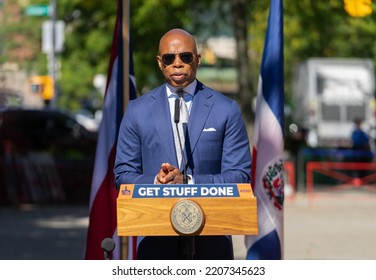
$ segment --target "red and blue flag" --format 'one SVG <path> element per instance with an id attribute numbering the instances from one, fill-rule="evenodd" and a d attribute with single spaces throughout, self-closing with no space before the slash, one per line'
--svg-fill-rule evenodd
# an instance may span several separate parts
<path id="1" fill-rule="evenodd" d="M 102 241 L 106 238 L 112 238 L 115 243 L 115 248 L 110 259 L 121 259 L 121 238 L 117 235 L 116 202 L 118 192 L 115 185 L 114 174 L 113 172 L 117 138 L 121 120 L 124 114 L 126 101 L 137 98 L 133 68 L 133 61 L 131 51 L 124 53 L 124 43 L 130 44 L 123 41 L 123 26 L 122 22 L 123 0 L 118 0 L 117 16 L 115 26 L 108 70 L 106 90 L 104 98 L 103 113 L 102 120 L 99 129 L 97 148 L 90 197 L 90 205 L 89 224 L 84 259 L 104 259 L 104 253 L 101 247 Z M 123 62 L 126 55 L 129 55 L 129 90 L 124 89 L 124 66 Z M 134 249 L 136 238 L 130 237 L 128 242 L 129 252 L 128 259 L 135 259 Z"/>
<path id="2" fill-rule="evenodd" d="M 283 258 L 283 212 L 284 190 L 284 161 L 283 157 L 284 145 L 284 82 L 283 71 L 283 5 L 282 0 L 271 0 L 268 22 L 264 46 L 258 89 L 253 141 L 252 158 L 252 185 L 258 204 L 258 219 L 259 233 L 255 236 L 246 236 L 247 255 L 245 259 L 262 260 L 277 260 Z"/>

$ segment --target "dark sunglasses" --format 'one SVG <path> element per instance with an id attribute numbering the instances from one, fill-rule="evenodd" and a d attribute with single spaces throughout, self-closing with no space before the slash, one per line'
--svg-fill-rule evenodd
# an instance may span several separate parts
<path id="1" fill-rule="evenodd" d="M 189 52 L 181 52 L 183 53 L 175 54 L 166 54 L 162 55 L 162 61 L 163 65 L 167 66 L 173 64 L 173 63 L 175 60 L 176 55 L 179 55 L 180 59 L 183 63 L 188 64 L 192 63 L 193 59 L 193 53 Z"/>

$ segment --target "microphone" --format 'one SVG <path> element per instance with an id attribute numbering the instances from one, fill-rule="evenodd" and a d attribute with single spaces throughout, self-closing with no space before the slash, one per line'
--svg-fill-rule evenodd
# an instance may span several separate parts
<path id="1" fill-rule="evenodd" d="M 183 173 L 183 184 L 188 184 L 187 168 L 186 163 L 185 153 L 183 149 L 181 149 L 182 157 Z M 183 131 L 184 135 L 186 135 L 187 125 L 187 123 L 183 123 L 182 125 L 183 127 Z M 184 140 L 187 141 L 187 139 Z M 178 134 L 179 136 L 179 131 Z M 180 136 L 179 137 L 180 139 Z"/>
<path id="2" fill-rule="evenodd" d="M 181 99 L 177 98 L 175 100 L 175 105 L 174 120 L 175 124 L 179 123 L 180 119 L 180 100 Z"/>
<path id="3" fill-rule="evenodd" d="M 104 252 L 104 259 L 106 260 L 110 260 L 110 253 L 114 250 L 115 246 L 115 242 L 110 238 L 106 238 L 102 240 L 101 247 Z"/>

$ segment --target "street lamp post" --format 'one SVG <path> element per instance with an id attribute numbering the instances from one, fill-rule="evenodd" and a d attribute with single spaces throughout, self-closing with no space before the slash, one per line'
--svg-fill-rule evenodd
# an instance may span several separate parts
<path id="1" fill-rule="evenodd" d="M 56 0 L 51 0 L 50 6 L 51 12 L 50 17 L 51 15 L 51 20 L 52 26 L 51 30 L 52 34 L 52 46 L 50 54 L 49 53 L 51 65 L 50 66 L 49 73 L 52 78 L 53 84 L 53 97 L 51 101 L 51 106 L 56 108 L 57 104 L 57 98 L 58 94 L 57 90 L 56 79 L 57 74 L 56 67 L 56 21 L 57 15 L 56 4 Z"/>

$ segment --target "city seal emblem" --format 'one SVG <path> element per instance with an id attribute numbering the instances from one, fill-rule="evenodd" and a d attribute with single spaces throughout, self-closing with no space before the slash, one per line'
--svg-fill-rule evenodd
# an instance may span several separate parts
<path id="1" fill-rule="evenodd" d="M 194 235 L 200 233 L 205 223 L 205 217 L 202 209 L 199 204 L 191 200 L 187 199 L 182 199 L 175 203 L 171 210 L 170 218 L 172 227 L 178 235 Z"/>

